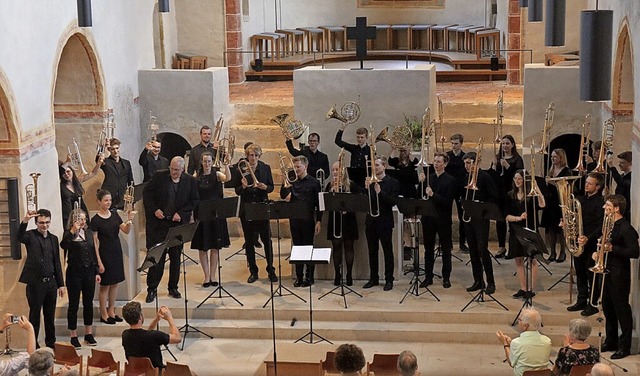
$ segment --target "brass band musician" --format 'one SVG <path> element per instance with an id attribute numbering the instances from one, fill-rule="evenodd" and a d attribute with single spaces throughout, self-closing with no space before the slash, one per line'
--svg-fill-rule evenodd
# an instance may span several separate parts
<path id="1" fill-rule="evenodd" d="M 465 227 L 462 225 L 463 211 L 460 201 L 464 191 L 464 187 L 466 184 L 466 171 L 463 159 L 465 153 L 462 149 L 462 146 L 464 139 L 463 135 L 457 133 L 450 136 L 451 150 L 446 152 L 449 160 L 444 170 L 456 179 L 457 183 L 455 195 L 455 200 L 459 224 L 459 248 L 464 253 L 468 253 L 469 251 L 466 244 Z"/>
<path id="2" fill-rule="evenodd" d="M 188 166 L 187 167 L 187 174 L 192 175 L 199 169 L 202 153 L 208 151 L 212 154 L 215 159 L 216 155 L 216 151 L 211 141 L 212 137 L 212 129 L 207 125 L 203 125 L 200 130 L 200 143 L 192 147 L 189 154 Z"/>
<path id="3" fill-rule="evenodd" d="M 285 143 L 290 154 L 294 157 L 302 155 L 308 160 L 308 173 L 312 176 L 317 176 L 317 171 L 322 170 L 325 177 L 329 177 L 329 160 L 327 155 L 318 149 L 320 142 L 320 135 L 314 132 L 309 134 L 307 141 L 308 141 L 308 145 L 299 150 L 294 147 L 292 139 L 287 139 Z"/>

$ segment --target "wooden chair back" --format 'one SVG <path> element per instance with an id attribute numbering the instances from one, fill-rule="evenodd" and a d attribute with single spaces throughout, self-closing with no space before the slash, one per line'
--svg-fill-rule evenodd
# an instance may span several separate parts
<path id="1" fill-rule="evenodd" d="M 74 346 L 68 343 L 56 342 L 54 346 L 54 361 L 56 364 L 65 365 L 71 367 L 77 366 L 80 368 L 78 370 L 80 375 L 82 375 L 83 367 L 83 360 L 82 356 L 78 354 Z"/>
<path id="2" fill-rule="evenodd" d="M 124 370 L 124 376 L 138 376 L 142 375 L 147 376 L 158 376 L 158 371 L 153 365 L 149 358 L 145 357 L 132 357 L 130 356 L 127 363 L 125 363 Z"/>
<path id="3" fill-rule="evenodd" d="M 589 365 L 573 365 L 570 371 L 569 376 L 585 376 L 590 373 L 591 370 L 593 366 L 593 364 L 589 364 Z"/>
<path id="4" fill-rule="evenodd" d="M 371 375 L 371 371 L 377 376 L 401 376 L 401 373 L 397 369 L 397 362 L 399 354 L 374 354 L 372 363 L 367 362 L 367 375 Z"/>
<path id="5" fill-rule="evenodd" d="M 544 369 L 542 370 L 533 370 L 525 371 L 523 374 L 523 376 L 551 376 L 552 374 L 551 370 L 549 369 Z"/>
<path id="6" fill-rule="evenodd" d="M 171 362 L 167 362 L 166 366 L 167 366 L 163 372 L 163 376 L 192 376 L 192 373 L 188 365 L 177 363 Z"/>
<path id="7" fill-rule="evenodd" d="M 336 369 L 335 364 L 335 352 L 333 351 L 328 351 L 327 350 L 326 355 L 324 360 L 320 360 L 320 367 L 322 371 L 322 375 L 324 376 L 328 375 L 335 374 L 339 375 L 341 373 Z"/>
<path id="8" fill-rule="evenodd" d="M 204 57 L 193 57 L 192 59 L 191 57 L 190 68 L 191 69 L 205 69 L 206 67 L 206 58 Z"/>
<path id="9" fill-rule="evenodd" d="M 91 348 L 91 356 L 88 357 L 86 369 L 86 376 L 88 376 L 114 373 L 118 376 L 120 376 L 120 362 L 115 361 L 111 352 Z M 97 368 L 100 370 L 95 370 L 91 372 L 90 368 Z"/>

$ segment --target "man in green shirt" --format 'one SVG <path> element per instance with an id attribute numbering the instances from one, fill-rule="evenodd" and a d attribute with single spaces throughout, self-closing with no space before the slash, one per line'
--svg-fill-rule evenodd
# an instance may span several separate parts
<path id="1" fill-rule="evenodd" d="M 518 327 L 521 332 L 520 337 L 512 339 L 499 330 L 496 334 L 498 338 L 504 347 L 506 357 L 514 370 L 514 376 L 522 376 L 525 371 L 534 370 L 542 370 L 548 368 L 551 349 L 551 340 L 546 336 L 541 334 L 538 330 L 540 328 L 542 321 L 540 313 L 533 308 L 523 309 L 518 319 Z"/>

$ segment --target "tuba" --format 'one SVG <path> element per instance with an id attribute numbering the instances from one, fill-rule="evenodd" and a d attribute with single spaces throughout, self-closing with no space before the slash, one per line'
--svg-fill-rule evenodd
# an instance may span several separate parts
<path id="1" fill-rule="evenodd" d="M 27 212 L 37 212 L 38 208 L 38 179 L 42 173 L 34 172 L 29 174 L 32 179 L 33 183 L 26 184 L 25 188 L 26 202 Z"/>
<path id="2" fill-rule="evenodd" d="M 259 183 L 249 163 L 246 159 L 243 159 L 238 162 L 237 166 L 242 178 L 246 178 L 249 177 L 251 178 L 251 182 L 250 183 L 248 179 L 247 180 L 248 187 L 253 187 L 253 188 L 257 187 L 258 183 Z"/>
<path id="3" fill-rule="evenodd" d="M 128 184 L 123 196 L 124 206 L 124 212 L 127 213 L 138 213 L 132 209 L 134 209 L 135 198 L 134 193 L 135 193 L 134 186 L 133 184 Z"/>
<path id="4" fill-rule="evenodd" d="M 559 195 L 560 205 L 562 211 L 563 231 L 567 248 L 574 257 L 579 257 L 583 252 L 583 247 L 578 242 L 578 238 L 583 235 L 582 211 L 581 204 L 575 197 L 573 193 L 573 186 L 575 181 L 581 178 L 578 176 L 570 176 L 566 177 L 552 178 L 549 181 L 555 181 Z"/>
<path id="5" fill-rule="evenodd" d="M 303 122 L 286 113 L 283 113 L 272 118 L 271 123 L 280 127 L 283 133 L 287 140 L 298 139 L 305 133 L 308 128 Z"/>
<path id="6" fill-rule="evenodd" d="M 552 101 L 548 106 L 545 113 L 545 120 L 542 135 L 542 141 L 540 150 L 537 152 L 540 154 L 546 154 L 548 153 L 547 149 L 549 145 L 548 144 L 550 141 L 551 130 L 553 125 L 554 115 L 554 104 Z"/>
<path id="7" fill-rule="evenodd" d="M 80 169 L 82 173 L 86 175 L 87 173 L 82 161 L 80 152 L 79 147 L 74 137 L 73 139 L 72 137 L 73 151 L 72 153 L 71 147 L 68 146 L 68 154 L 70 155 L 71 163 L 70 162 L 71 166 L 74 170 L 76 170 Z"/>
<path id="8" fill-rule="evenodd" d="M 590 140 L 590 121 L 592 115 L 588 114 L 585 116 L 585 120 L 582 125 L 581 140 L 580 139 L 579 155 L 578 162 L 576 166 L 573 170 L 583 174 L 586 172 L 586 160 L 589 154 Z"/>
<path id="9" fill-rule="evenodd" d="M 287 155 L 283 155 L 278 151 L 280 169 L 284 180 L 283 184 L 284 188 L 290 188 L 294 182 L 298 179 L 293 163 L 292 159 Z"/>
<path id="10" fill-rule="evenodd" d="M 330 108 L 325 117 L 325 121 L 330 119 L 334 119 L 338 120 L 344 124 L 348 125 L 354 123 L 359 119 L 360 115 L 360 108 L 357 103 L 352 101 L 347 101 L 341 108 L 340 113 L 338 113 L 335 104 Z"/>

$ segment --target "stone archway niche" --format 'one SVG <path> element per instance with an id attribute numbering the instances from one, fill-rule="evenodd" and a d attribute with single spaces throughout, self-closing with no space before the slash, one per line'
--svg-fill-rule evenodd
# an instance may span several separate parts
<path id="1" fill-rule="evenodd" d="M 615 60 L 614 73 L 612 107 L 614 115 L 623 116 L 629 116 L 633 114 L 634 100 L 633 55 L 631 49 L 631 44 L 628 24 L 625 18 L 618 37 Z"/>

